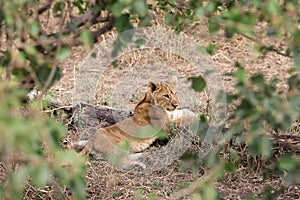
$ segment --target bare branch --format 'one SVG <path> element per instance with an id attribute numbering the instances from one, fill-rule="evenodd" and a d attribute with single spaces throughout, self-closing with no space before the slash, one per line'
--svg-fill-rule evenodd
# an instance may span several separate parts
<path id="1" fill-rule="evenodd" d="M 97 38 L 99 36 L 102 34 L 103 34 L 108 31 L 109 31 L 113 28 L 115 19 L 114 18 L 111 14 L 108 18 L 108 22 L 102 27 L 96 31 L 92 32 L 92 33 L 94 40 L 94 41 L 98 41 Z"/>
<path id="2" fill-rule="evenodd" d="M 89 10 L 88 10 L 83 14 L 75 18 L 71 19 L 70 24 L 74 24 L 75 26 L 79 27 L 83 26 L 87 24 L 90 26 L 94 24 L 102 21 L 103 20 L 104 20 L 102 16 L 101 18 L 101 11 L 99 11 L 95 13 L 94 8 L 94 6 L 91 6 Z M 73 30 L 68 27 L 66 27 L 66 28 L 57 33 L 53 33 L 55 34 L 59 34 L 63 33 L 64 34 L 68 34 L 72 32 L 72 31 Z"/>

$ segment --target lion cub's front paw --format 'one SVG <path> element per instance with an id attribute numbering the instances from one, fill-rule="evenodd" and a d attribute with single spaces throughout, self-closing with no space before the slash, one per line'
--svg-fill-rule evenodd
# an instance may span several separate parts
<path id="1" fill-rule="evenodd" d="M 146 165 L 142 162 L 136 161 L 132 161 L 132 162 L 124 164 L 121 168 L 122 171 L 133 172 L 141 172 L 145 171 L 146 167 Z"/>
<path id="2" fill-rule="evenodd" d="M 123 171 L 130 172 L 142 172 L 146 169 L 146 165 L 142 162 L 138 160 L 143 154 L 144 153 L 132 153 L 134 154 L 129 154 L 124 157 L 122 161 L 118 164 L 117 168 L 118 168 Z"/>

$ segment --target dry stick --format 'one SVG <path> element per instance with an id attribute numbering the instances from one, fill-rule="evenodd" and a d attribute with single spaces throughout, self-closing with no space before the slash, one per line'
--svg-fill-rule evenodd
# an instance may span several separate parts
<path id="1" fill-rule="evenodd" d="M 96 40 L 97 37 L 102 34 L 112 29 L 114 25 L 114 18 L 111 14 L 109 17 L 108 15 L 108 22 L 101 28 L 96 31 L 92 32 L 92 34 L 95 40 Z"/>
<path id="2" fill-rule="evenodd" d="M 201 187 L 205 182 L 210 181 L 216 178 L 216 173 L 217 175 L 222 168 L 222 166 L 217 166 L 215 167 L 210 169 L 207 173 L 200 177 L 195 181 L 192 183 L 186 188 L 180 190 L 170 195 L 170 196 L 168 199 L 172 200 L 179 199 L 186 196 L 193 194 L 196 190 L 201 188 Z"/>
<path id="3" fill-rule="evenodd" d="M 52 109 L 48 110 L 45 110 L 42 112 L 47 113 L 51 113 L 58 110 L 65 109 L 71 109 L 75 106 L 71 106 L 65 105 L 67 106 L 64 106 Z"/>
<path id="4" fill-rule="evenodd" d="M 84 25 L 89 22 L 93 24 L 96 23 L 97 23 L 98 20 L 101 21 L 104 19 L 100 16 L 101 12 L 100 10 L 99 13 L 95 13 L 94 11 L 94 7 L 93 6 L 83 14 L 77 17 L 72 19 L 70 22 L 72 24 L 77 25 L 75 26 L 80 27 Z M 66 28 L 56 33 L 51 33 L 54 34 L 59 34 L 63 33 L 64 34 L 68 34 L 72 32 L 72 29 L 68 27 L 66 27 Z M 101 17 L 98 17 L 99 16 Z"/>

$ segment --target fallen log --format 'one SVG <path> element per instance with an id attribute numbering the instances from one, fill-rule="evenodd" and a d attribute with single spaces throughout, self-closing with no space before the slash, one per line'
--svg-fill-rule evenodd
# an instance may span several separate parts
<path id="1" fill-rule="evenodd" d="M 80 139 L 87 139 L 100 127 L 106 127 L 119 122 L 133 115 L 133 111 L 129 111 L 117 109 L 105 106 L 97 106 L 81 102 L 76 104 L 72 105 L 68 103 L 67 104 L 53 99 L 50 102 L 50 108 L 52 111 L 59 110 L 63 110 L 67 114 L 67 118 L 72 119 L 72 122 L 75 126 L 80 132 Z"/>

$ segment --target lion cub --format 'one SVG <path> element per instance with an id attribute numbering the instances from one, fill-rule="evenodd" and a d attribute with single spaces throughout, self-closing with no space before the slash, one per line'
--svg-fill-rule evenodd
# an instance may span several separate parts
<path id="1" fill-rule="evenodd" d="M 143 151 L 151 145 L 157 138 L 156 134 L 159 130 L 163 130 L 167 131 L 170 120 L 170 116 L 169 112 L 175 111 L 179 104 L 172 88 L 175 85 L 158 82 L 160 83 L 156 83 L 150 82 L 148 85 L 148 90 L 144 97 L 139 100 L 135 107 L 133 116 L 111 126 L 105 128 L 101 128 L 86 142 L 79 141 L 76 146 L 85 146 L 80 153 L 83 155 L 88 155 L 91 153 L 99 157 L 106 157 L 109 155 L 117 155 L 120 150 L 119 146 L 127 142 L 129 152 L 135 153 Z M 145 136 L 146 129 L 149 132 Z M 125 166 L 125 161 L 121 163 Z"/>

